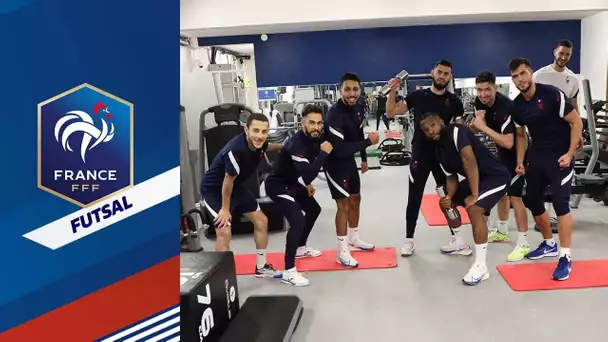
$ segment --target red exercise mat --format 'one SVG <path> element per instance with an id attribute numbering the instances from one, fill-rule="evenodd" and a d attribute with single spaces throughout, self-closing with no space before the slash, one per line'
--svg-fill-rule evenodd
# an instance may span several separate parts
<path id="1" fill-rule="evenodd" d="M 401 132 L 392 132 L 390 131 L 385 133 L 385 138 L 402 139 L 403 139 L 403 136 Z"/>
<path id="2" fill-rule="evenodd" d="M 336 261 L 337 250 L 323 250 L 321 256 L 312 258 L 303 258 L 297 259 L 295 264 L 298 271 L 328 271 L 351 270 L 364 269 L 387 268 L 393 268 L 397 266 L 397 258 L 395 248 L 377 248 L 370 252 L 357 250 L 351 250 L 351 254 L 359 263 L 358 268 L 347 268 L 339 265 Z M 256 254 L 239 254 L 235 256 L 236 271 L 237 275 L 246 275 L 255 274 Z M 284 253 L 267 253 L 267 262 L 273 265 L 280 270 L 284 270 Z"/>
<path id="3" fill-rule="evenodd" d="M 558 260 L 556 257 L 554 262 L 539 262 L 533 263 L 501 265 L 497 266 L 498 270 L 509 285 L 515 291 L 527 291 L 569 289 L 597 287 L 604 287 L 608 286 L 608 260 L 585 260 L 572 262 L 572 271 L 569 279 L 562 281 L 553 280 L 552 275 L 557 265 Z"/>
<path id="4" fill-rule="evenodd" d="M 424 194 L 421 207 L 421 211 L 429 226 L 448 226 L 447 220 L 444 215 L 439 206 L 439 196 L 436 194 Z M 466 211 L 464 208 L 460 206 L 457 208 L 461 216 L 462 224 L 470 224 L 470 220 Z"/>

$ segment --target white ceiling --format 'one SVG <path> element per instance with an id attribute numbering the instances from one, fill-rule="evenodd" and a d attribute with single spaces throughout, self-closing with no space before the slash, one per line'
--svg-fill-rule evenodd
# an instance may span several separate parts
<path id="1" fill-rule="evenodd" d="M 313 31 L 334 30 L 387 27 L 392 27 L 422 25 L 452 24 L 496 22 L 539 21 L 562 20 L 579 20 L 601 11 L 595 10 L 581 10 L 579 11 L 557 11 L 518 13 L 490 14 L 477 14 L 465 15 L 407 18 L 386 18 L 334 21 L 286 23 L 277 23 L 270 25 L 262 25 L 211 27 L 195 30 L 183 30 L 183 34 L 193 37 L 212 37 L 242 35 L 285 33 Z"/>

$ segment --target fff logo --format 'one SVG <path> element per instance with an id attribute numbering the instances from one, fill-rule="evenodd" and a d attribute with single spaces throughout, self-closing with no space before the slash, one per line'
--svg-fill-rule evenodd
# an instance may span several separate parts
<path id="1" fill-rule="evenodd" d="M 38 104 L 38 184 L 39 188 L 80 206 L 87 207 L 105 199 L 133 185 L 133 104 L 88 84 L 83 84 Z"/>

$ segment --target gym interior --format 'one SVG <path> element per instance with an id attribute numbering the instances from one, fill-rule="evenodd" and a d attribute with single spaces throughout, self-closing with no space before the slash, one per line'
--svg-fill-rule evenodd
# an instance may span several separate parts
<path id="1" fill-rule="evenodd" d="M 345 1 L 288 3 L 273 1 L 263 2 L 182 1 L 180 50 L 181 190 L 181 341 L 393 341 L 411 338 L 420 341 L 514 341 L 518 340 L 569 341 L 580 338 L 592 341 L 606 341 L 608 336 L 603 327 L 608 310 L 608 270 L 608 48 L 608 3 L 602 0 L 556 1 L 512 1 L 508 3 L 430 2 L 411 7 L 394 0 L 359 7 Z M 475 117 L 476 75 L 485 69 L 495 73 L 498 92 L 514 100 L 519 94 L 507 64 L 512 57 L 528 58 L 534 71 L 554 63 L 556 45 L 566 39 L 574 46 L 566 67 L 578 77 L 579 89 L 575 108 L 583 120 L 583 146 L 577 151 L 570 204 L 573 221 L 572 246 L 572 276 L 565 282 L 550 279 L 556 259 L 507 261 L 507 255 L 515 248 L 516 221 L 511 209 L 508 222 L 510 241 L 488 244 L 487 261 L 490 278 L 476 286 L 464 286 L 461 280 L 475 256 L 444 255 L 439 250 L 450 238 L 450 229 L 438 206 L 435 179 L 429 176 L 417 222 L 415 254 L 404 258 L 400 252 L 405 240 L 405 218 L 414 120 L 411 112 L 389 119 L 382 115 L 382 98 L 389 80 L 400 74 L 402 96 L 434 84 L 430 73 L 438 59 L 452 62 L 452 77 L 446 89 L 456 95 L 463 104 L 465 117 Z M 318 104 L 325 113 L 341 98 L 340 77 L 349 71 L 361 78 L 361 102 L 365 112 L 364 133 L 379 132 L 381 142 L 367 148 L 368 171 L 361 174 L 359 235 L 376 246 L 372 252 L 354 251 L 360 267 L 347 269 L 336 263 L 336 207 L 323 172 L 312 182 L 315 198 L 322 209 L 306 244 L 324 253 L 321 257 L 295 260 L 298 270 L 310 281 L 308 286 L 291 286 L 278 279 L 257 278 L 253 274 L 256 253 L 252 224 L 244 217 L 232 217 L 232 239 L 229 252 L 216 252 L 214 223 L 199 189 L 204 173 L 227 142 L 242 132 L 249 115 L 262 112 L 269 120 L 268 142 L 283 143 L 300 131 L 304 106 Z M 289 222 L 265 192 L 264 182 L 280 152 L 268 152 L 247 185 L 268 220 L 267 261 L 282 271 Z M 543 240 L 528 210 L 528 240 L 534 249 Z M 464 221 L 462 229 L 466 243 L 474 245 L 471 225 Z M 499 220 L 494 207 L 486 225 L 490 228 Z M 477 135 L 491 151 L 497 148 L 487 136 Z M 552 221 L 553 236 L 558 240 L 557 225 Z M 361 154 L 354 155 L 361 168 Z"/>

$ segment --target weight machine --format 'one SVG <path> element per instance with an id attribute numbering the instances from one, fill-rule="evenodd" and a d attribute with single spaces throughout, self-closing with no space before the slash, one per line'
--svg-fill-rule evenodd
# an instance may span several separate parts
<path id="1" fill-rule="evenodd" d="M 200 241 L 201 232 L 205 229 L 203 215 L 196 205 L 197 199 L 196 193 L 198 188 L 197 184 L 195 168 L 191 161 L 185 112 L 185 107 L 180 105 L 180 246 L 183 251 L 192 252 L 197 252 L 203 250 Z"/>
<path id="2" fill-rule="evenodd" d="M 607 197 L 608 193 L 608 177 L 594 174 L 598 160 L 603 164 L 608 165 L 608 153 L 599 147 L 600 138 L 603 140 L 607 134 L 608 125 L 605 114 L 601 113 L 601 122 L 596 117 L 596 112 L 600 112 L 602 105 L 600 104 L 598 108 L 592 104 L 592 100 L 590 88 L 590 83 L 588 79 L 583 79 L 583 89 L 585 96 L 585 105 L 584 107 L 587 112 L 587 121 L 590 145 L 583 146 L 583 153 L 590 157 L 584 173 L 575 175 L 575 184 L 573 187 L 573 198 L 571 204 L 572 208 L 578 208 L 583 194 L 587 194 L 593 198 L 598 198 Z M 603 158 L 600 160 L 600 154 Z"/>

